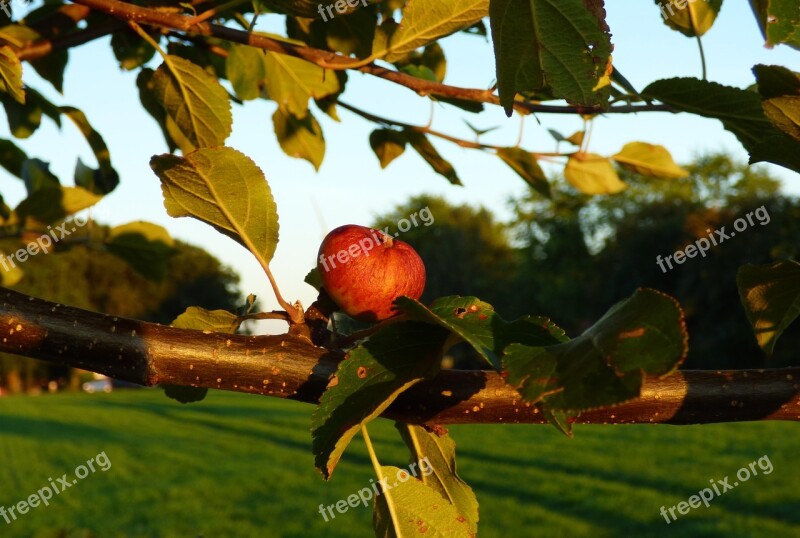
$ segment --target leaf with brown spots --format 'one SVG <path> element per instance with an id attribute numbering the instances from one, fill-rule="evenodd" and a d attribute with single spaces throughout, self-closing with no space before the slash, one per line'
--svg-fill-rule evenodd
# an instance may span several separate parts
<path id="1" fill-rule="evenodd" d="M 455 506 L 446 500 L 436 491 L 397 467 L 380 466 L 381 476 L 387 478 L 385 491 L 375 498 L 373 521 L 376 538 L 393 538 L 411 536 L 419 536 L 431 538 L 445 537 L 452 538 L 468 538 L 474 536 L 465 517 L 459 514 Z M 405 478 L 404 482 L 400 481 L 401 476 Z"/>
<path id="2" fill-rule="evenodd" d="M 409 468 L 424 484 L 437 492 L 451 503 L 467 522 L 471 532 L 477 534 L 479 516 L 477 499 L 471 487 L 459 477 L 456 471 L 455 443 L 446 431 L 430 432 L 420 426 L 397 422 L 395 425 L 411 453 L 411 460 Z M 411 465 L 419 465 L 416 469 Z"/>
<path id="3" fill-rule="evenodd" d="M 312 416 L 313 451 L 316 465 L 321 471 L 325 479 L 329 479 L 343 452 L 360 427 L 378 416 L 391 404 L 398 395 L 415 383 L 434 376 L 439 372 L 442 352 L 448 333 L 440 327 L 428 324 L 408 321 L 388 325 L 349 353 L 349 357 L 341 362 L 336 373 L 337 383 L 326 390 Z"/>
<path id="4" fill-rule="evenodd" d="M 688 345 L 683 312 L 676 300 L 671 297 L 651 289 L 640 289 L 631 297 L 613 306 L 598 322 L 577 338 L 560 344 L 547 346 L 533 346 L 515 343 L 506 348 L 502 366 L 508 373 L 506 381 L 517 389 L 525 401 L 536 403 L 559 429 L 569 432 L 568 418 L 586 410 L 618 404 L 638 396 L 644 376 L 664 376 L 673 372 L 686 356 Z"/>
<path id="5" fill-rule="evenodd" d="M 495 369 L 500 370 L 500 357 L 504 348 L 512 342 L 522 342 L 528 345 L 545 345 L 556 344 L 565 338 L 562 330 L 545 318 L 525 318 L 509 323 L 502 319 L 494 310 L 493 306 L 474 297 L 448 296 L 437 299 L 428 307 L 407 297 L 398 298 L 396 304 L 410 319 L 439 325 L 447 329 L 468 343 Z"/>

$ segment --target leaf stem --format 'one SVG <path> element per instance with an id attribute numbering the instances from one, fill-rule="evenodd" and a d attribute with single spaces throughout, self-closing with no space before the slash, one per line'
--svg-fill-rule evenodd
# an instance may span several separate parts
<path id="1" fill-rule="evenodd" d="M 361 432 L 363 437 L 374 469 L 379 482 L 383 484 L 386 482 L 385 477 L 382 472 L 377 456 L 367 430 L 366 424 L 361 424 Z M 383 494 L 386 498 L 386 502 L 394 526 L 396 526 L 398 519 L 388 488 L 382 491 Z M 377 505 L 377 497 L 375 501 Z"/>
<path id="2" fill-rule="evenodd" d="M 702 79 L 707 81 L 707 72 L 706 61 L 701 36 L 698 34 L 696 34 L 696 38 L 700 55 L 701 62 L 702 68 Z"/>
<path id="3" fill-rule="evenodd" d="M 156 50 L 162 57 L 167 62 L 167 54 L 160 46 L 148 33 L 143 30 L 139 24 L 133 21 L 128 21 L 128 26 L 132 29 L 138 34 Z"/>

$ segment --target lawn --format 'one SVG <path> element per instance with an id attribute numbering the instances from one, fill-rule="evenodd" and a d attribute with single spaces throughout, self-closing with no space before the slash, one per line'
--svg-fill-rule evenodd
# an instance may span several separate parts
<path id="1" fill-rule="evenodd" d="M 10 507 L 67 473 L 73 478 L 75 468 L 103 451 L 112 465 L 105 471 L 98 469 L 49 501 L 8 524 L 0 516 L 0 537 L 26 537 L 75 536 L 202 537 L 350 537 L 371 536 L 371 509 L 358 506 L 326 523 L 318 510 L 368 486 L 372 471 L 362 440 L 356 437 L 327 485 L 314 469 L 310 452 L 309 405 L 254 396 L 214 392 L 202 403 L 185 407 L 165 398 L 159 389 L 119 391 L 111 394 L 1 398 L 0 407 L 0 506 Z M 659 426 L 578 426 L 571 441 L 549 427 L 506 425 L 450 428 L 458 444 L 459 473 L 475 490 L 481 504 L 480 537 L 579 536 L 800 536 L 800 427 L 794 423 L 747 423 L 685 427 Z M 739 469 L 766 455 L 774 471 L 768 475 L 756 464 L 757 475 L 712 500 L 709 508 L 697 508 L 668 525 L 658 509 L 675 505 L 727 476 L 732 487 Z M 409 458 L 390 422 L 382 420 L 369 428 L 382 463 L 405 466 Z"/>

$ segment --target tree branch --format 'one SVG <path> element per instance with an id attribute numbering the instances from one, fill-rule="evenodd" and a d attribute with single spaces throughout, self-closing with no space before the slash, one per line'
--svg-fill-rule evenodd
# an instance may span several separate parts
<path id="1" fill-rule="evenodd" d="M 343 354 L 315 346 L 307 339 L 295 336 L 248 336 L 211 334 L 107 316 L 30 297 L 0 287 L 0 350 L 46 361 L 93 371 L 146 386 L 162 383 L 197 386 L 287 398 L 316 403 Z M 682 424 L 761 420 L 800 420 L 800 368 L 772 370 L 712 371 L 681 371 L 660 380 L 647 379 L 640 398 L 612 408 L 586 412 L 578 419 L 579 423 L 659 423 Z M 383 415 L 390 418 L 413 423 L 545 423 L 535 407 L 521 402 L 518 393 L 495 372 L 447 370 L 430 381 L 411 386 Z"/>
<path id="2" fill-rule="evenodd" d="M 360 60 L 332 52 L 278 40 L 265 35 L 245 31 L 207 22 L 196 22 L 197 18 L 171 12 L 139 6 L 116 0 L 73 0 L 73 2 L 107 14 L 117 19 L 174 30 L 197 36 L 214 37 L 237 43 L 248 45 L 272 52 L 301 58 L 322 67 L 341 70 L 357 70 L 406 87 L 423 96 L 433 96 L 499 105 L 499 97 L 491 90 L 461 88 L 423 79 L 378 66 L 373 63 L 364 66 Z M 564 105 L 546 105 L 517 100 L 514 106 L 517 110 L 528 113 L 581 114 L 649 112 L 658 111 L 674 111 L 667 105 L 659 104 L 623 105 L 604 110 L 598 107 L 588 107 Z"/>

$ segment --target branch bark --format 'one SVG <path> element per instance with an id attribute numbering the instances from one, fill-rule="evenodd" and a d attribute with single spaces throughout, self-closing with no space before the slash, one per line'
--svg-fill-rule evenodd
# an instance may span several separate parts
<path id="1" fill-rule="evenodd" d="M 314 345 L 307 339 L 295 336 L 235 336 L 186 330 L 99 314 L 38 299 L 0 287 L 0 351 L 93 371 L 124 380 L 150 386 L 162 383 L 205 387 L 286 398 L 312 403 L 317 402 L 343 355 Z M 579 417 L 578 423 L 653 423 L 686 424 L 762 420 L 800 420 L 800 368 L 768 370 L 715 371 L 682 371 L 661 379 L 647 379 L 639 398 L 616 407 L 586 412 Z M 389 418 L 412 423 L 446 424 L 463 423 L 546 423 L 534 407 L 522 402 L 517 392 L 492 371 L 448 371 L 409 389 L 383 415 Z"/>
<path id="2" fill-rule="evenodd" d="M 207 22 L 196 22 L 196 18 L 165 10 L 144 7 L 117 0 L 72 0 L 77 4 L 105 13 L 116 19 L 177 31 L 194 36 L 214 37 L 237 43 L 248 45 L 272 52 L 298 57 L 320 66 L 332 69 L 355 70 L 372 75 L 408 88 L 420 95 L 464 100 L 479 103 L 499 105 L 499 98 L 492 90 L 456 87 L 411 76 L 401 72 L 384 68 L 374 64 L 361 65 L 359 60 L 331 52 L 303 45 L 297 45 L 262 35 Z M 654 112 L 674 112 L 668 105 L 660 104 L 622 105 L 612 107 L 605 111 L 599 108 L 563 105 L 546 105 L 517 99 L 514 108 L 524 113 L 582 114 Z M 61 48 L 82 44 L 94 38 L 86 30 L 73 40 L 65 38 L 56 43 L 47 40 L 34 43 L 18 51 L 19 58 L 31 60 L 47 54 L 56 47 Z"/>

